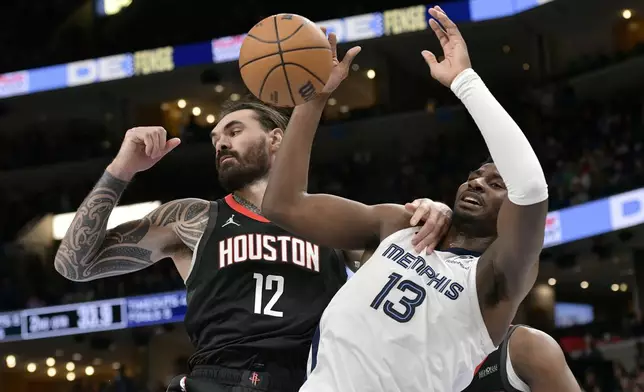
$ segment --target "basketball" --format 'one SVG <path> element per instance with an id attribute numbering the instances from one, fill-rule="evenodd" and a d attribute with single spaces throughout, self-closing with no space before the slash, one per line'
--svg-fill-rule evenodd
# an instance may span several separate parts
<path id="1" fill-rule="evenodd" d="M 320 28 L 306 18 L 293 14 L 278 14 L 264 19 L 252 28 L 244 40 L 240 51 L 239 67 L 242 78 L 247 88 L 259 99 L 271 105 L 282 107 L 293 107 L 314 98 L 327 82 L 333 65 L 331 48 L 327 38 Z"/>

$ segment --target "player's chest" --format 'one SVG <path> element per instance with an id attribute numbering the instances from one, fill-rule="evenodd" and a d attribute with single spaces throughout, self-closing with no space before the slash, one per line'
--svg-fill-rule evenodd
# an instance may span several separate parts
<path id="1" fill-rule="evenodd" d="M 372 270 L 372 276 L 379 276 L 381 280 L 388 282 L 394 288 L 399 287 L 400 295 L 406 295 L 411 288 L 420 293 L 422 298 L 431 298 L 435 302 L 445 301 L 450 302 L 459 300 L 467 289 L 468 276 L 474 259 L 469 256 L 460 256 L 445 252 L 435 252 L 428 255 L 424 253 L 416 253 L 410 245 L 401 242 L 390 244 L 381 248 L 362 269 Z M 373 284 L 371 278 L 369 284 Z M 393 294 L 397 290 L 391 290 Z"/>

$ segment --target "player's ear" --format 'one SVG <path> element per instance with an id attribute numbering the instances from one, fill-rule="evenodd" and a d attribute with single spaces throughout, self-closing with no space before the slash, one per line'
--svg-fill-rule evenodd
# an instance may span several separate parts
<path id="1" fill-rule="evenodd" d="M 284 133 L 282 129 L 278 128 L 275 128 L 269 132 L 269 143 L 271 151 L 272 152 L 276 152 L 279 148 L 281 144 L 283 137 Z"/>

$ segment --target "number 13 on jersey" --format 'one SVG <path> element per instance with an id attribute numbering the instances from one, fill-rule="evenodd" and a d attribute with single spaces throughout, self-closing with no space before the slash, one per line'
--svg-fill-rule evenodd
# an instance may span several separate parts
<path id="1" fill-rule="evenodd" d="M 403 323 L 410 321 L 414 315 L 417 307 L 425 300 L 426 292 L 424 288 L 412 281 L 408 280 L 400 281 L 402 277 L 399 273 L 392 273 L 388 278 L 387 283 L 373 300 L 370 306 L 374 309 L 378 310 L 384 300 L 383 311 L 387 316 L 398 322 Z M 405 294 L 396 304 L 388 300 L 384 301 L 394 287 Z M 396 305 L 400 305 L 405 310 L 402 312 L 396 309 Z"/>
<path id="2" fill-rule="evenodd" d="M 254 273 L 253 276 L 256 282 L 255 287 L 254 314 L 261 314 L 274 317 L 283 317 L 283 312 L 274 310 L 273 308 L 283 293 L 284 289 L 284 277 L 277 275 L 267 275 L 265 279 L 261 273 Z M 263 294 L 265 290 L 268 291 L 275 291 L 262 311 L 262 304 Z"/>

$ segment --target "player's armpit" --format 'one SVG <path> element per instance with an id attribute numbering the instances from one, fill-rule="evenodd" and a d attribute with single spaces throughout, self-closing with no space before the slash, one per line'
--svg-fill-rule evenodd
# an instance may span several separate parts
<path id="1" fill-rule="evenodd" d="M 186 199 L 168 202 L 141 219 L 128 222 L 106 231 L 107 222 L 120 194 L 108 188 L 110 182 L 102 179 L 79 208 L 69 229 L 62 241 L 55 258 L 55 268 L 62 276 L 75 281 L 88 281 L 100 278 L 128 273 L 145 268 L 159 260 L 171 256 L 180 247 L 187 247 L 193 250 L 208 221 L 209 202 L 196 199 Z"/>
<path id="2" fill-rule="evenodd" d="M 498 300 L 504 300 L 508 302 L 514 307 L 518 307 L 533 286 L 537 277 L 539 256 L 543 247 L 546 217 L 549 205 L 547 200 L 535 204 L 519 206 L 506 199 L 500 209 L 497 221 L 497 238 L 489 248 L 484 252 L 479 261 L 480 268 L 476 275 L 485 274 L 489 276 L 477 276 L 477 283 L 482 279 L 492 278 L 485 272 L 486 266 L 493 271 L 494 280 L 498 290 Z"/>
<path id="3" fill-rule="evenodd" d="M 513 367 L 518 376 L 529 386 L 532 392 L 581 392 L 580 387 L 566 362 L 564 354 L 561 348 L 553 338 L 543 332 L 531 328 L 519 327 L 512 335 L 510 339 L 510 356 Z"/>

